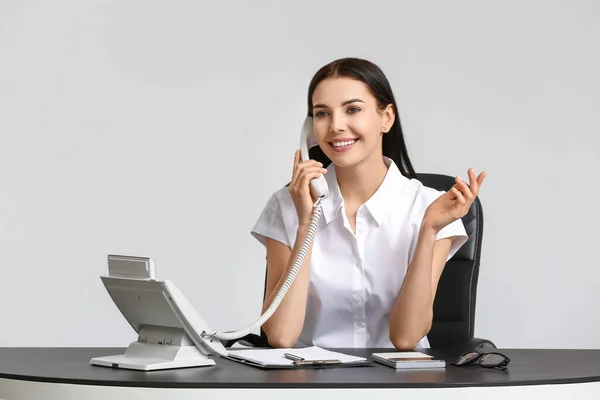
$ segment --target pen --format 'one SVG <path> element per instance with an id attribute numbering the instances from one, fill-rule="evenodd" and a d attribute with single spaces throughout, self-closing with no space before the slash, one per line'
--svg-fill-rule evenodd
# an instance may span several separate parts
<path id="1" fill-rule="evenodd" d="M 305 359 L 301 357 L 288 353 L 284 353 L 284 357 L 293 361 L 304 361 Z"/>

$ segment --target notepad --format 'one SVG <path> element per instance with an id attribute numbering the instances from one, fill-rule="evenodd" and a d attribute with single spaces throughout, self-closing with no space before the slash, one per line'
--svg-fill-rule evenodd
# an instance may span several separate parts
<path id="1" fill-rule="evenodd" d="M 437 359 L 430 355 L 415 351 L 411 351 L 409 352 L 398 352 L 376 353 L 372 353 L 372 357 L 374 361 L 397 369 L 420 369 L 443 368 L 447 365 L 444 359 Z"/>
<path id="2" fill-rule="evenodd" d="M 310 367 L 319 367 L 352 366 L 369 365 L 370 361 L 365 358 L 328 350 L 315 346 L 302 348 L 275 348 L 237 349 L 228 351 L 228 358 L 232 360 L 259 367 L 266 368 L 287 368 Z M 303 359 L 301 363 L 285 357 L 284 353 L 288 353 Z"/>

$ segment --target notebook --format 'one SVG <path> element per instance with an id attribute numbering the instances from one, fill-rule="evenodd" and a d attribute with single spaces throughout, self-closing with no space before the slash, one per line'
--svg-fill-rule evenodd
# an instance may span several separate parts
<path id="1" fill-rule="evenodd" d="M 430 355 L 415 351 L 411 351 L 409 352 L 398 352 L 376 353 L 372 353 L 372 357 L 373 361 L 398 369 L 422 369 L 445 368 L 447 363 L 442 359 L 437 359 Z"/>
<path id="2" fill-rule="evenodd" d="M 302 348 L 262 348 L 240 349 L 230 349 L 226 358 L 249 365 L 264 368 L 288 369 L 297 368 L 318 368 L 341 367 L 364 366 L 373 364 L 367 358 L 355 356 L 328 350 L 315 346 Z"/>

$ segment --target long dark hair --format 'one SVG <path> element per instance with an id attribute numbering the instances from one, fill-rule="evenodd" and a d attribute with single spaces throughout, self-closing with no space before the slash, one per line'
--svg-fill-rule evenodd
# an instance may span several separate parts
<path id="1" fill-rule="evenodd" d="M 357 58 L 343 58 L 334 61 L 324 66 L 316 72 L 309 85 L 308 96 L 308 117 L 313 115 L 313 106 L 312 97 L 315 89 L 320 82 L 327 78 L 336 77 L 344 77 L 353 79 L 363 82 L 377 100 L 379 107 L 383 109 L 391 104 L 395 113 L 395 120 L 389 132 L 383 134 L 382 144 L 383 150 L 383 155 L 393 160 L 403 175 L 409 178 L 416 178 L 416 174 L 409 158 L 403 134 L 397 105 L 390 85 L 385 75 L 378 66 L 369 61 Z M 324 153 L 318 145 L 309 150 L 310 158 L 321 162 L 325 167 L 332 162 Z"/>

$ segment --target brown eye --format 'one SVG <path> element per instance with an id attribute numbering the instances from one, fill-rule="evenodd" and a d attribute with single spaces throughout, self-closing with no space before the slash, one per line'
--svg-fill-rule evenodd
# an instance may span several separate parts
<path id="1" fill-rule="evenodd" d="M 313 115 L 317 118 L 326 116 L 328 114 L 324 111 L 320 111 L 318 112 L 317 112 Z"/>
<path id="2" fill-rule="evenodd" d="M 348 113 L 352 114 L 360 111 L 360 109 L 356 107 L 351 107 L 349 108 L 348 109 Z"/>

